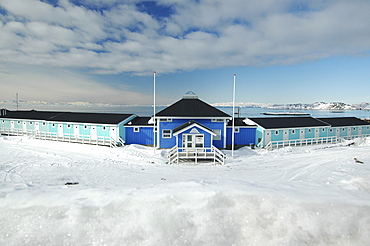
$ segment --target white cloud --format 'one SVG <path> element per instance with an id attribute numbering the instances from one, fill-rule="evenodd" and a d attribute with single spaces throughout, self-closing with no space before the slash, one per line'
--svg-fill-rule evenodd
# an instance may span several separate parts
<path id="1" fill-rule="evenodd" d="M 0 61 L 30 64 L 42 64 L 66 67 L 90 68 L 96 73 L 119 73 L 124 72 L 143 74 L 157 69 L 163 72 L 230 66 L 284 64 L 293 64 L 333 56 L 366 54 L 370 49 L 370 2 L 365 0 L 346 1 L 342 0 L 316 1 L 283 1 L 269 0 L 265 1 L 223 0 L 184 1 L 161 0 L 156 3 L 172 8 L 173 14 L 164 18 L 157 18 L 146 13 L 138 11 L 135 5 L 138 1 L 99 1 L 85 0 L 78 6 L 66 0 L 60 0 L 57 7 L 37 0 L 0 0 L 0 6 L 9 13 L 1 18 L 3 23 L 0 27 L 0 50 L 2 54 Z M 95 11 L 99 7 L 105 7 L 100 11 Z"/>

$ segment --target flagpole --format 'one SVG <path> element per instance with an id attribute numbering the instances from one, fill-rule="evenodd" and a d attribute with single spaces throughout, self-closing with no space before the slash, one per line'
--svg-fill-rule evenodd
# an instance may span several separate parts
<path id="1" fill-rule="evenodd" d="M 236 74 L 234 74 L 233 91 L 233 102 L 232 119 L 232 157 L 234 157 L 234 149 L 235 133 L 235 102 L 236 86 Z"/>
<path id="2" fill-rule="evenodd" d="M 154 112 L 153 117 L 154 121 L 153 126 L 153 144 L 154 148 L 153 149 L 155 155 L 156 143 L 156 73 L 154 70 L 153 77 L 154 75 L 153 82 L 154 86 L 153 91 L 153 110 Z"/>

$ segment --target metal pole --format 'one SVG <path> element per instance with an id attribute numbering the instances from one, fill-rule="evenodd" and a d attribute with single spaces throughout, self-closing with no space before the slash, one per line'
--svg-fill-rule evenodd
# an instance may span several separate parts
<path id="1" fill-rule="evenodd" d="M 154 78 L 152 79 L 154 79 L 153 83 L 154 81 L 153 96 L 153 108 L 154 112 L 153 117 L 154 121 L 153 126 L 153 144 L 154 148 L 153 149 L 155 155 L 156 143 L 156 73 L 154 70 Z"/>
<path id="2" fill-rule="evenodd" d="M 18 93 L 16 93 L 16 102 L 17 112 L 19 108 L 19 106 Z"/>
<path id="3" fill-rule="evenodd" d="M 234 74 L 233 92 L 233 104 L 232 121 L 232 157 L 234 157 L 234 149 L 235 133 L 235 99 L 236 89 L 235 91 L 236 83 L 236 74 Z"/>

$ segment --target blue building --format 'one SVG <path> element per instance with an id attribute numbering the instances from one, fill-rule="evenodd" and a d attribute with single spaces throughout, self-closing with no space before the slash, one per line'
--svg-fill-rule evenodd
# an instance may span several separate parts
<path id="1" fill-rule="evenodd" d="M 227 138 L 226 143 L 227 141 L 227 149 L 231 149 L 232 145 L 232 132 L 233 124 L 234 126 L 234 145 L 235 149 L 245 146 L 255 145 L 256 139 L 256 131 L 257 125 L 253 122 L 247 121 L 245 120 L 247 119 L 238 117 L 239 118 L 234 118 L 235 122 L 234 124 L 232 120 L 229 121 L 227 125 L 227 130 L 226 134 Z"/>
<path id="2" fill-rule="evenodd" d="M 201 100 L 193 93 L 189 91 L 183 98 L 157 113 L 152 118 L 140 117 L 132 120 L 126 124 L 127 134 L 127 143 L 148 144 L 154 144 L 158 148 L 165 148 L 172 149 L 171 152 L 175 154 L 173 161 L 178 161 L 179 157 L 193 155 L 194 159 L 208 159 L 212 154 L 223 155 L 218 149 L 221 148 L 226 148 L 226 127 L 228 122 L 231 118 L 231 116 L 206 103 Z M 156 129 L 155 134 L 153 132 L 154 124 Z"/>

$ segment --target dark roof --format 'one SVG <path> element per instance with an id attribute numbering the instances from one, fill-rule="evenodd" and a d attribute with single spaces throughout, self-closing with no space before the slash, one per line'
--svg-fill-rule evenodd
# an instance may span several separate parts
<path id="1" fill-rule="evenodd" d="M 117 124 L 123 121 L 133 114 L 123 114 L 101 113 L 89 113 L 67 112 L 38 111 L 34 110 L 26 111 L 11 111 L 7 110 L 5 116 L 0 116 L 3 118 L 23 119 L 38 120 L 43 120 L 65 122 L 87 123 L 106 124 Z"/>
<path id="2" fill-rule="evenodd" d="M 255 124 L 253 125 L 247 124 L 243 121 L 247 118 L 235 118 L 235 126 L 255 126 Z M 227 125 L 228 126 L 232 126 L 232 120 L 230 120 Z"/>
<path id="3" fill-rule="evenodd" d="M 24 111 L 23 110 L 15 111 L 6 110 L 5 115 L 1 115 L 2 118 L 17 119 L 21 119 L 40 120 L 46 120 L 50 118 L 59 114 L 62 114 L 63 112 L 43 111 L 38 111 L 34 110 Z"/>
<path id="4" fill-rule="evenodd" d="M 370 123 L 368 122 L 355 117 L 339 117 L 337 118 L 317 118 L 320 120 L 332 126 L 332 127 L 351 126 L 366 125 L 370 125 Z"/>
<path id="5" fill-rule="evenodd" d="M 102 113 L 85 113 L 69 112 L 65 112 L 65 113 L 57 115 L 56 116 L 49 119 L 49 120 L 54 121 L 69 122 L 86 123 L 107 124 L 117 124 L 125 120 L 131 116 L 133 115 L 131 114 L 124 114 Z"/>
<path id="6" fill-rule="evenodd" d="M 180 131 L 193 124 L 198 125 L 198 126 L 207 130 L 211 132 L 213 131 L 209 128 L 195 121 L 191 120 L 192 121 L 189 121 L 173 129 L 173 133 L 179 132 Z"/>
<path id="7" fill-rule="evenodd" d="M 126 125 L 139 126 L 149 126 L 147 125 L 153 126 L 153 124 L 149 124 L 149 119 L 150 121 L 151 117 L 136 117 L 133 119 L 128 123 L 126 123 Z"/>
<path id="8" fill-rule="evenodd" d="M 305 127 L 312 127 L 329 126 L 329 124 L 323 122 L 317 119 L 310 117 L 262 117 L 260 118 L 248 118 L 251 120 L 262 127 L 266 129 L 290 128 Z"/>
<path id="9" fill-rule="evenodd" d="M 161 117 L 225 117 L 230 118 L 231 116 L 216 108 L 198 99 L 182 99 L 164 109 L 156 114 L 156 116 Z"/>

